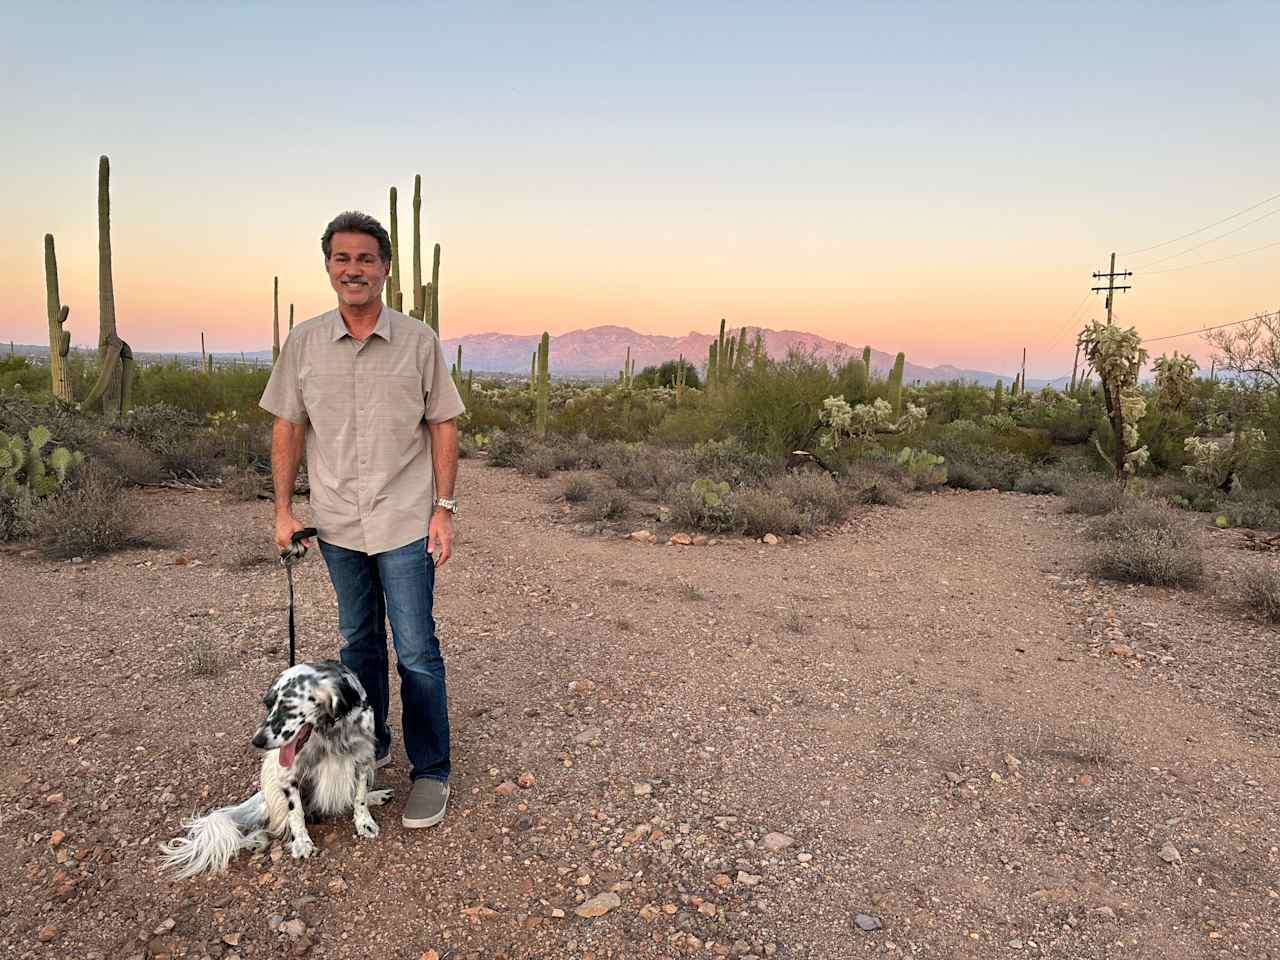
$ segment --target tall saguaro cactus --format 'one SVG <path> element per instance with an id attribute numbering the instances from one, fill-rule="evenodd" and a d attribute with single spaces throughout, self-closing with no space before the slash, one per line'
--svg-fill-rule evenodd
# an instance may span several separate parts
<path id="1" fill-rule="evenodd" d="M 414 192 L 412 202 L 413 219 L 412 278 L 413 309 L 411 315 L 420 321 L 425 319 L 424 308 L 424 291 L 422 281 L 421 242 L 421 175 L 417 174 L 414 180 Z"/>
<path id="2" fill-rule="evenodd" d="M 899 352 L 896 357 L 889 378 L 889 401 L 893 409 L 893 414 L 895 418 L 901 417 L 903 404 L 902 397 L 902 387 L 905 363 L 905 356 L 904 352 Z"/>
<path id="3" fill-rule="evenodd" d="M 435 332 L 439 335 L 440 329 L 439 297 L 439 279 L 441 255 L 441 244 L 435 243 L 433 250 L 432 279 L 427 287 L 430 315 L 430 324 Z"/>
<path id="4" fill-rule="evenodd" d="M 273 278 L 273 340 L 272 361 L 273 367 L 278 359 L 280 348 L 279 301 L 279 278 L 277 276 Z"/>
<path id="5" fill-rule="evenodd" d="M 53 396 L 58 400 L 69 403 L 73 400 L 71 393 L 68 374 L 68 359 L 70 344 L 70 332 L 64 328 L 69 312 L 69 307 L 61 304 L 54 241 L 52 234 L 45 234 L 44 247 L 49 331 L 51 382 Z"/>
<path id="6" fill-rule="evenodd" d="M 863 363 L 865 364 L 868 377 L 869 379 L 871 375 L 871 366 L 872 352 L 870 345 L 864 346 L 863 355 Z"/>
<path id="7" fill-rule="evenodd" d="M 385 289 L 387 305 L 393 309 L 398 309 L 397 303 L 401 303 L 398 232 L 397 188 L 392 185 L 389 189 L 390 217 L 389 230 L 392 250 L 390 275 Z"/>
<path id="8" fill-rule="evenodd" d="M 535 407 L 535 431 L 539 437 L 545 437 L 548 417 L 549 375 L 549 333 L 544 332 L 539 345 L 538 358 L 538 382 Z"/>
<path id="9" fill-rule="evenodd" d="M 82 403 L 82 407 L 88 407 L 101 397 L 104 417 L 112 421 L 130 406 L 133 371 L 133 356 L 130 346 L 119 338 L 117 331 L 110 236 L 109 158 L 104 155 L 100 157 L 98 183 L 99 285 L 100 327 L 98 351 L 100 363 L 99 378 Z"/>

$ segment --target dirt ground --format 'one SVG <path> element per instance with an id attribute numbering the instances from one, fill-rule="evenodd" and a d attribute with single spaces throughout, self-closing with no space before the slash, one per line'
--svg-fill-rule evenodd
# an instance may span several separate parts
<path id="1" fill-rule="evenodd" d="M 1280 958 L 1280 634 L 1245 613 L 1235 587 L 1243 565 L 1278 562 L 1206 528 L 1210 580 L 1196 592 L 1097 584 L 1080 573 L 1088 544 L 1056 498 L 987 493 L 915 495 L 903 509 L 871 508 L 834 533 L 772 545 L 740 540 L 695 547 L 650 545 L 583 531 L 556 498 L 559 485 L 468 461 L 462 467 L 458 554 L 437 579 L 437 614 L 449 672 L 455 772 L 448 819 L 426 832 L 400 827 L 408 773 L 402 754 L 378 778 L 397 790 L 376 840 L 355 840 L 349 820 L 317 824 L 318 857 L 296 863 L 280 850 L 237 860 L 227 874 L 174 883 L 158 874 L 157 843 L 178 833 L 181 817 L 240 800 L 256 789 L 257 759 L 248 741 L 261 713 L 260 696 L 287 658 L 286 579 L 271 557 L 269 505 L 168 490 L 130 494 L 145 527 L 162 543 L 91 562 L 52 562 L 0 553 L 0 647 L 9 666 L 1 683 L 0 956 L 13 957 L 621 958 L 625 957 Z M 336 606 L 317 553 L 298 573 L 301 658 L 336 656 Z M 610 892 L 598 917 L 579 916 L 582 902 Z"/>

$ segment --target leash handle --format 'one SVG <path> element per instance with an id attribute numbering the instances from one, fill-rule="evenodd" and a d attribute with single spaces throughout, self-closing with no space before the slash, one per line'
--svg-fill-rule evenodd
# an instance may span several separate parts
<path id="1" fill-rule="evenodd" d="M 296 661 L 296 640 L 293 568 L 306 554 L 307 550 L 302 541 L 318 536 L 317 528 L 308 527 L 294 532 L 291 536 L 291 545 L 280 552 L 280 560 L 287 573 L 289 589 L 289 667 L 294 666 Z"/>

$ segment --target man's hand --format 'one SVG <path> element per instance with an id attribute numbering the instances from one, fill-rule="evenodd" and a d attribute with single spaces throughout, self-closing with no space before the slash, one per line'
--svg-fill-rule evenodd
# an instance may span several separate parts
<path id="1" fill-rule="evenodd" d="M 276 513 L 275 532 L 275 539 L 278 547 L 283 550 L 290 547 L 293 533 L 304 528 L 303 524 L 298 521 L 291 511 L 282 511 Z M 311 539 L 305 539 L 300 542 L 309 550 L 312 546 Z"/>
<path id="2" fill-rule="evenodd" d="M 433 510 L 429 525 L 427 548 L 428 555 L 435 555 L 435 565 L 438 569 L 443 566 L 452 554 L 452 546 L 454 537 L 453 514 L 444 508 L 438 507 Z"/>

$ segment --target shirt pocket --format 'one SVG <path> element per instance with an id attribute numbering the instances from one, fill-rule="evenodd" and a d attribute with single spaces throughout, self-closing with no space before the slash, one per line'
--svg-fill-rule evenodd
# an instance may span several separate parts
<path id="1" fill-rule="evenodd" d="M 425 407 L 420 378 L 416 376 L 396 375 L 385 375 L 373 378 L 368 388 L 372 406 L 371 412 L 375 425 L 388 431 L 392 436 L 404 438 L 418 430 L 422 423 Z"/>
<path id="2" fill-rule="evenodd" d="M 324 373 L 308 372 L 301 379 L 302 395 L 308 418 L 319 437 L 337 437 L 349 430 L 351 423 L 352 397 L 352 380 L 349 375 L 340 373 Z"/>

